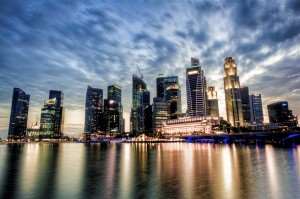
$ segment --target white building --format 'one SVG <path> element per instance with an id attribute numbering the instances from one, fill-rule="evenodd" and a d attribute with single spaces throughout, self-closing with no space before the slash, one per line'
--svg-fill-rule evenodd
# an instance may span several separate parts
<path id="1" fill-rule="evenodd" d="M 201 134 L 205 133 L 206 134 L 210 134 L 214 133 L 212 127 L 215 125 L 219 125 L 219 118 L 217 117 L 183 117 L 183 118 L 168 120 L 163 124 L 162 129 L 162 135 L 167 136 L 183 136 L 197 134 Z"/>

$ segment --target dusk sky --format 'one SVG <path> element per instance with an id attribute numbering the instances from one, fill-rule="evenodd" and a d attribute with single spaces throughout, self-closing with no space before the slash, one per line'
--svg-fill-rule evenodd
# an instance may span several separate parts
<path id="1" fill-rule="evenodd" d="M 34 0 L 2 0 L 0 8 L 0 137 L 6 136 L 9 119 L 13 87 L 20 87 L 31 96 L 28 125 L 39 120 L 41 107 L 50 89 L 63 90 L 65 97 L 64 103 L 65 111 L 65 133 L 70 134 L 82 133 L 84 122 L 84 104 L 87 85 L 103 89 L 106 97 L 106 87 L 111 84 L 117 84 L 122 87 L 125 122 L 128 131 L 131 100 L 132 74 L 137 73 L 137 66 L 139 66 L 153 98 L 155 94 L 155 79 L 159 74 L 179 76 L 182 89 L 182 100 L 183 110 L 186 111 L 185 82 L 185 68 L 189 65 L 190 57 L 199 58 L 209 84 L 217 88 L 221 115 L 225 117 L 223 81 L 223 64 L 225 56 L 233 56 L 236 60 L 242 86 L 248 86 L 251 93 L 262 93 L 265 118 L 267 118 L 266 105 L 277 100 L 287 100 L 295 114 L 300 115 L 300 0 L 268 0 L 218 1 L 211 0 L 205 1 L 162 1 L 158 0 L 146 1 L 118 1 Z"/>

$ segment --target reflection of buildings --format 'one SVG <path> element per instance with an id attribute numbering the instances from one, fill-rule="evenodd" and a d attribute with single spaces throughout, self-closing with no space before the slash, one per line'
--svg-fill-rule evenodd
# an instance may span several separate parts
<path id="1" fill-rule="evenodd" d="M 101 117 L 103 113 L 103 91 L 102 89 L 94 88 L 90 86 L 88 86 L 86 94 L 85 113 L 85 123 L 84 132 L 87 133 L 95 133 L 100 130 L 102 125 L 101 122 Z"/>
<path id="2" fill-rule="evenodd" d="M 7 147 L 6 155 L 6 160 L 4 161 L 6 165 L 6 167 L 3 173 L 4 175 L 3 180 L 1 183 L 0 194 L 0 198 L 8 198 L 6 199 L 12 198 L 16 198 L 20 197 L 18 191 L 20 180 L 21 171 L 22 167 L 21 162 L 22 164 L 22 158 L 24 147 L 24 145 L 16 144 L 9 144 L 5 146 Z"/>
<path id="3" fill-rule="evenodd" d="M 186 69 L 186 81 L 187 103 L 187 112 L 189 116 L 206 116 L 207 114 L 207 108 L 206 83 L 206 79 L 204 75 L 204 71 L 202 70 L 198 59 L 192 58 L 191 59 L 191 67 Z"/>
<path id="4" fill-rule="evenodd" d="M 270 104 L 267 106 L 269 115 L 269 120 L 271 124 L 276 124 L 276 125 L 284 127 L 284 126 L 289 127 L 296 127 L 298 124 L 297 117 L 293 115 L 291 110 L 289 110 L 287 101 L 280 101 L 278 102 L 277 102 Z"/>
<path id="5" fill-rule="evenodd" d="M 37 177 L 36 188 L 35 193 L 36 191 L 36 198 L 42 198 L 46 196 L 48 197 L 46 198 L 53 198 L 55 193 L 56 193 L 57 188 L 57 184 L 56 180 L 59 173 L 57 169 L 58 169 L 58 161 L 60 158 L 60 144 L 56 143 L 51 143 L 53 144 L 45 145 L 41 145 L 39 146 L 39 150 L 43 153 L 39 153 L 39 169 Z M 42 150 L 44 146 L 46 150 Z"/>
<path id="6" fill-rule="evenodd" d="M 183 118 L 167 120 L 163 125 L 161 130 L 163 135 L 168 136 L 179 136 L 190 135 L 194 134 L 207 133 L 208 134 L 213 133 L 212 128 L 214 126 L 219 124 L 219 118 L 217 117 L 181 117 Z"/>
<path id="7" fill-rule="evenodd" d="M 225 57 L 224 69 L 225 73 L 224 80 L 225 97 L 226 105 L 227 119 L 234 127 L 244 126 L 241 98 L 240 87 L 239 76 L 237 76 L 237 67 L 235 61 L 232 57 L 227 57 L 226 59 Z"/>
<path id="8" fill-rule="evenodd" d="M 28 114 L 30 95 L 26 94 L 22 89 L 18 88 L 14 88 L 13 93 L 11 111 L 9 127 L 8 138 L 20 138 L 25 137 L 26 133 Z"/>
<path id="9" fill-rule="evenodd" d="M 215 91 L 215 87 L 208 87 L 207 94 L 207 100 L 208 112 L 208 116 L 215 117 L 219 117 L 219 110 L 218 103 L 217 92 Z"/>

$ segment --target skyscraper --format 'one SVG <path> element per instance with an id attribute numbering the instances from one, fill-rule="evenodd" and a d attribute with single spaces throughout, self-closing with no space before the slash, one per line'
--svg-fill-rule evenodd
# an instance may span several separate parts
<path id="1" fill-rule="evenodd" d="M 116 102 L 118 106 L 118 116 L 119 120 L 117 126 L 118 124 L 118 127 L 116 131 L 114 132 L 123 133 L 123 114 L 122 97 L 122 91 L 120 86 L 116 85 L 109 85 L 107 91 L 108 92 L 107 95 L 108 101 L 112 102 L 111 103 L 107 103 L 111 106 L 115 106 L 115 104 Z M 113 101 L 114 103 L 112 103 Z"/>
<path id="2" fill-rule="evenodd" d="M 263 125 L 264 121 L 263 112 L 262 101 L 261 94 L 257 95 L 252 94 L 251 96 L 250 94 L 250 109 L 251 119 L 251 123 L 258 125 Z"/>
<path id="3" fill-rule="evenodd" d="M 215 87 L 211 86 L 212 87 L 208 87 L 207 94 L 207 100 L 208 112 L 208 116 L 215 117 L 219 117 L 219 110 L 218 103 L 217 92 L 215 91 Z"/>
<path id="4" fill-rule="evenodd" d="M 30 99 L 30 95 L 26 94 L 22 89 L 18 88 L 14 88 L 13 91 L 12 102 L 10 119 L 9 126 L 8 139 L 13 138 L 11 139 L 18 138 L 22 138 L 26 136 L 26 132 L 28 115 L 29 103 Z"/>
<path id="5" fill-rule="evenodd" d="M 105 125 L 105 132 L 108 133 L 117 134 L 121 133 L 121 117 L 121 113 L 119 107 L 119 103 L 116 101 L 112 99 L 105 99 L 104 102 L 104 116 L 103 121 Z"/>
<path id="6" fill-rule="evenodd" d="M 164 86 L 165 77 L 161 76 L 157 78 L 156 81 L 156 96 L 159 98 L 163 99 L 164 97 L 164 89 L 165 91 Z"/>
<path id="7" fill-rule="evenodd" d="M 241 97 L 242 111 L 243 113 L 244 125 L 249 125 L 251 122 L 250 104 L 249 97 L 249 88 L 247 87 L 241 87 L 240 89 Z"/>
<path id="8" fill-rule="evenodd" d="M 160 133 L 164 122 L 169 119 L 169 103 L 166 101 L 158 97 L 153 99 L 153 117 L 152 115 L 153 121 L 153 128 L 154 132 L 159 133 Z"/>
<path id="9" fill-rule="evenodd" d="M 56 111 L 57 99 L 55 98 L 51 98 L 53 99 L 46 100 L 42 109 L 41 110 L 40 129 L 40 136 L 43 138 L 52 138 L 56 137 L 55 133 L 56 123 Z"/>
<path id="10" fill-rule="evenodd" d="M 287 101 L 280 101 L 268 105 L 267 107 L 268 109 L 269 119 L 270 123 L 274 124 L 278 124 L 280 126 L 286 126 L 292 128 L 292 127 L 296 127 L 298 124 L 297 117 L 293 115 L 291 110 L 289 110 L 288 103 Z"/>
<path id="11" fill-rule="evenodd" d="M 235 61 L 232 57 L 227 57 L 226 59 L 225 57 L 224 68 L 225 74 L 224 79 L 225 99 L 226 105 L 227 119 L 231 124 L 232 125 L 236 127 L 244 126 L 244 121 L 243 116 L 241 99 L 240 86 L 239 77 L 237 74 L 237 67 Z"/>
<path id="12" fill-rule="evenodd" d="M 59 137 L 62 135 L 64 119 L 63 101 L 64 96 L 62 92 L 63 91 L 54 90 L 50 90 L 49 95 L 49 99 L 56 99 L 55 110 L 55 117 L 54 132 L 55 136 Z"/>
<path id="13" fill-rule="evenodd" d="M 117 85 L 110 85 L 109 87 L 108 85 L 107 93 L 107 97 L 109 100 L 113 100 L 119 103 L 120 104 L 121 104 L 122 92 L 121 88 Z"/>
<path id="14" fill-rule="evenodd" d="M 90 86 L 88 86 L 86 94 L 85 113 L 85 127 L 84 129 L 85 133 L 94 133 L 98 131 L 103 128 L 103 122 L 101 118 L 102 118 L 103 112 L 103 91 L 102 89 L 94 88 Z"/>
<path id="15" fill-rule="evenodd" d="M 144 129 L 145 133 L 150 134 L 152 134 L 153 130 L 153 109 L 152 111 L 153 106 L 151 105 L 147 105 L 144 110 Z"/>
<path id="16" fill-rule="evenodd" d="M 158 77 L 156 81 L 157 93 L 157 98 L 161 98 L 160 99 L 165 101 L 168 102 L 169 106 L 169 116 L 174 119 L 175 118 L 177 118 L 177 115 L 181 113 L 181 91 L 179 83 L 178 78 L 177 76 L 170 76 L 166 77 Z"/>
<path id="17" fill-rule="evenodd" d="M 202 70 L 198 59 L 192 58 L 191 59 L 191 67 L 187 68 L 186 71 L 186 80 L 187 102 L 187 112 L 189 116 L 206 116 L 207 114 L 207 96 L 206 91 L 207 87 L 206 83 L 206 79 L 204 75 L 204 71 Z"/>
<path id="18" fill-rule="evenodd" d="M 146 84 L 143 80 L 143 79 L 135 75 L 133 75 L 132 80 L 132 99 L 131 120 L 131 130 L 133 134 L 143 133 L 144 129 L 144 111 L 145 105 L 149 104 L 150 100 L 150 94 L 147 88 Z"/>

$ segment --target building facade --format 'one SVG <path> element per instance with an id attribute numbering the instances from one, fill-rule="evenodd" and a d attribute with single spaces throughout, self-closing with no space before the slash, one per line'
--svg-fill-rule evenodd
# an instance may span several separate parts
<path id="1" fill-rule="evenodd" d="M 206 134 L 210 134 L 214 133 L 213 128 L 215 126 L 219 125 L 219 118 L 217 117 L 181 117 L 183 118 L 167 120 L 163 125 L 162 128 L 162 135 L 169 137 L 185 136 L 192 135 Z"/>
<path id="2" fill-rule="evenodd" d="M 115 134 L 116 133 L 123 133 L 124 126 L 123 119 L 124 121 L 123 114 L 122 96 L 122 91 L 120 86 L 116 85 L 110 85 L 109 87 L 108 85 L 107 94 L 108 102 L 111 101 L 111 106 L 115 106 L 115 103 L 117 103 L 118 107 L 118 113 L 117 113 L 119 120 L 117 126 L 118 126 L 117 129 L 114 129 Z M 113 107 L 109 108 L 106 110 L 114 109 Z M 112 129 L 110 129 L 109 131 L 110 133 Z M 115 114 L 114 112 L 116 111 L 113 111 L 114 115 Z M 108 105 L 110 104 L 109 102 Z M 105 115 L 107 115 L 106 113 Z"/>
<path id="3" fill-rule="evenodd" d="M 94 88 L 90 86 L 88 86 L 86 94 L 85 113 L 85 123 L 84 132 L 89 134 L 91 133 L 95 133 L 101 130 L 103 130 L 104 126 L 103 121 L 103 91 L 102 89 Z"/>
<path id="4" fill-rule="evenodd" d="M 153 131 L 156 133 L 160 134 L 162 131 L 162 127 L 164 122 L 169 119 L 169 103 L 160 98 L 154 98 L 153 101 Z"/>
<path id="5" fill-rule="evenodd" d="M 61 137 L 63 132 L 64 119 L 64 115 L 63 102 L 64 96 L 62 91 L 54 90 L 50 90 L 49 93 L 49 99 L 56 99 L 55 110 L 55 120 L 54 129 L 54 133 L 56 137 Z"/>
<path id="6" fill-rule="evenodd" d="M 244 125 L 247 126 L 251 124 L 251 118 L 250 103 L 249 88 L 247 87 L 241 87 L 240 89 L 241 97 L 242 111 L 243 115 Z"/>
<path id="7" fill-rule="evenodd" d="M 262 99 L 261 94 L 256 95 L 252 94 L 251 96 L 250 94 L 250 100 L 249 98 L 250 104 L 250 106 L 251 122 L 253 124 L 262 126 L 264 123 L 263 108 L 262 103 Z"/>
<path id="8" fill-rule="evenodd" d="M 150 101 L 150 93 L 147 89 L 146 83 L 144 82 L 142 78 L 135 75 L 133 75 L 132 82 L 132 107 L 131 111 L 130 122 L 131 132 L 135 135 L 139 134 L 144 132 L 144 110 L 147 105 L 149 105 Z"/>
<path id="9" fill-rule="evenodd" d="M 201 68 L 199 60 L 194 58 L 191 58 L 191 67 L 187 68 L 186 71 L 186 81 L 187 103 L 187 112 L 189 116 L 206 116 L 207 114 L 207 98 L 206 89 L 207 91 L 206 79 L 204 75 L 204 71 Z"/>
<path id="10" fill-rule="evenodd" d="M 225 71 L 224 79 L 225 101 L 226 105 L 227 119 L 229 123 L 233 126 L 237 127 L 244 126 L 244 121 L 243 116 L 241 99 L 240 86 L 239 76 L 237 74 L 237 67 L 235 61 L 232 57 L 227 57 L 226 59 L 225 57 L 224 68 L 224 73 Z"/>
<path id="11" fill-rule="evenodd" d="M 8 137 L 9 139 L 22 138 L 26 136 L 26 132 L 28 116 L 29 105 L 30 99 L 30 95 L 26 94 L 22 89 L 18 88 L 14 88 L 13 91 L 10 120 L 9 125 Z"/>
<path id="12" fill-rule="evenodd" d="M 269 116 L 269 120 L 271 124 L 276 124 L 280 127 L 288 127 L 290 128 L 297 127 L 298 124 L 297 117 L 293 115 L 292 111 L 290 109 L 289 111 L 288 102 L 286 101 L 280 101 L 268 105 L 267 107 Z"/>
<path id="13" fill-rule="evenodd" d="M 54 99 L 49 99 L 45 101 L 43 108 L 41 109 L 40 128 L 40 132 L 39 136 L 42 138 L 54 138 L 56 137 L 55 133 L 56 127 L 56 105 L 57 103 L 56 98 L 52 98 Z"/>
<path id="14" fill-rule="evenodd" d="M 122 133 L 121 119 L 121 113 L 119 109 L 119 103 L 116 101 L 112 99 L 105 99 L 104 102 L 104 117 L 103 121 L 105 126 L 103 130 L 107 133 L 114 134 L 118 134 Z"/>
<path id="15" fill-rule="evenodd" d="M 207 100 L 208 112 L 208 116 L 213 117 L 219 117 L 219 111 L 218 100 L 217 93 L 215 89 L 215 87 L 210 86 L 209 88 L 208 86 L 207 93 Z"/>
<path id="16" fill-rule="evenodd" d="M 167 77 L 159 77 L 156 79 L 156 83 L 157 97 L 158 98 L 169 103 L 169 113 L 170 117 L 174 119 L 178 117 L 179 114 L 181 114 L 181 90 L 177 76 L 169 76 Z"/>

